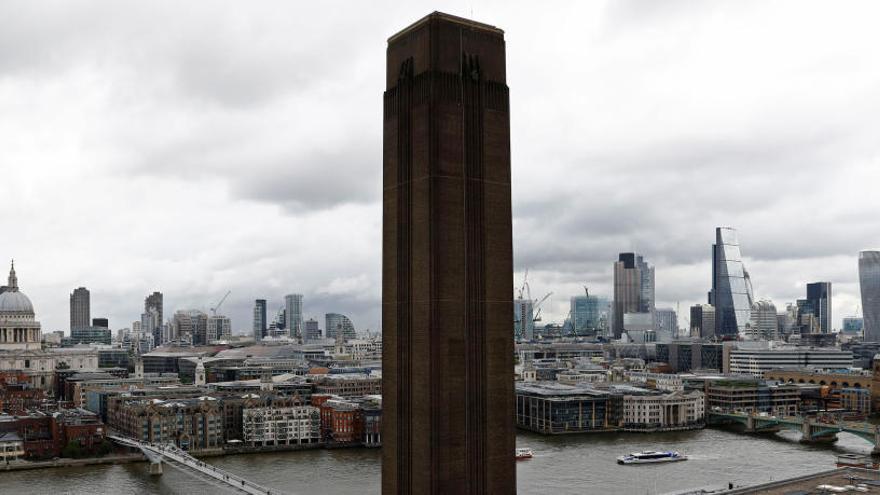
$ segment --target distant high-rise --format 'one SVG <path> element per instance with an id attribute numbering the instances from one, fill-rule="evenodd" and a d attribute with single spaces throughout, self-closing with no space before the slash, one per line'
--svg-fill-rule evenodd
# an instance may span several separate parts
<path id="1" fill-rule="evenodd" d="M 678 337 L 678 325 L 677 314 L 673 308 L 656 308 L 654 314 L 654 322 L 657 342 L 668 343 Z"/>
<path id="2" fill-rule="evenodd" d="M 880 251 L 861 251 L 859 258 L 859 275 L 863 317 L 865 342 L 880 342 Z"/>
<path id="3" fill-rule="evenodd" d="M 256 299 L 253 311 L 253 332 L 255 341 L 259 342 L 267 336 L 268 327 L 267 322 L 267 308 L 265 299 Z"/>
<path id="4" fill-rule="evenodd" d="M 154 342 L 157 347 L 165 341 L 161 327 L 164 321 L 163 293 L 156 291 L 145 298 L 144 307 L 144 314 L 149 314 L 156 313 L 149 318 L 153 325 L 151 328 L 142 328 L 142 332 L 147 332 L 153 335 Z"/>
<path id="5" fill-rule="evenodd" d="M 304 336 L 305 340 L 310 341 L 320 340 L 322 337 L 320 328 L 317 320 L 311 318 L 304 322 Z"/>
<path id="6" fill-rule="evenodd" d="M 387 50 L 387 83 L 384 95 L 383 280 L 383 341 L 382 494 L 481 494 L 508 495 L 516 492 L 514 398 L 514 339 L 511 330 L 513 274 L 510 169 L 510 120 L 503 31 L 495 27 L 435 12 L 389 38 Z"/>
<path id="7" fill-rule="evenodd" d="M 534 338 L 534 302 L 529 299 L 519 298 L 514 300 L 514 333 L 517 340 L 524 340 L 529 341 Z"/>
<path id="8" fill-rule="evenodd" d="M 831 282 L 816 282 L 807 284 L 806 289 L 806 297 L 811 303 L 814 314 L 818 321 L 819 328 L 819 332 L 824 333 L 831 333 L 832 329 L 832 291 Z"/>
<path id="9" fill-rule="evenodd" d="M 750 336 L 757 340 L 773 340 L 778 338 L 779 332 L 777 309 L 771 301 L 759 301 L 753 304 L 749 326 Z"/>
<path id="10" fill-rule="evenodd" d="M 576 335 L 587 336 L 591 336 L 604 333 L 606 331 L 611 312 L 610 303 L 607 298 L 590 295 L 570 297 L 570 303 L 571 321 L 572 329 Z"/>
<path id="11" fill-rule="evenodd" d="M 842 325 L 841 332 L 845 334 L 852 335 L 856 335 L 862 333 L 863 329 L 863 318 L 859 317 L 844 317 L 842 321 Z"/>
<path id="12" fill-rule="evenodd" d="M 90 305 L 90 291 L 84 287 L 78 287 L 70 295 L 70 329 L 79 328 L 87 328 L 91 326 Z"/>
<path id="13" fill-rule="evenodd" d="M 614 338 L 620 338 L 624 328 L 624 314 L 629 313 L 646 313 L 654 315 L 654 267 L 645 262 L 642 256 L 636 253 L 620 253 L 619 259 L 614 265 L 614 293 L 612 330 Z M 639 317 L 640 322 L 645 317 Z"/>
<path id="14" fill-rule="evenodd" d="M 180 310 L 174 313 L 173 319 L 174 331 L 178 338 L 184 338 L 189 335 L 193 345 L 204 345 L 208 343 L 208 333 L 207 329 L 208 319 L 208 315 L 202 311 L 196 310 Z"/>
<path id="15" fill-rule="evenodd" d="M 734 338 L 738 335 L 745 333 L 747 323 L 750 321 L 753 298 L 750 277 L 743 264 L 740 248 L 735 229 L 727 227 L 718 227 L 716 231 L 716 242 L 713 246 L 712 287 L 709 297 L 709 303 L 715 307 L 716 327 L 716 336 Z"/>
<path id="16" fill-rule="evenodd" d="M 207 318 L 207 343 L 228 339 L 231 335 L 231 321 L 228 317 L 221 315 L 212 315 Z"/>
<path id="17" fill-rule="evenodd" d="M 690 307 L 690 330 L 691 336 L 709 340 L 715 336 L 716 325 L 715 322 L 715 309 L 712 305 L 706 304 L 698 304 Z"/>
<path id="18" fill-rule="evenodd" d="M 299 294 L 290 294 L 285 296 L 286 327 L 291 338 L 299 339 L 303 338 L 303 295 Z"/>
<path id="19" fill-rule="evenodd" d="M 327 338 L 336 338 L 340 334 L 345 340 L 356 339 L 356 331 L 354 326 L 350 320 L 346 315 L 335 313 L 327 313 L 325 316 L 325 333 Z"/>

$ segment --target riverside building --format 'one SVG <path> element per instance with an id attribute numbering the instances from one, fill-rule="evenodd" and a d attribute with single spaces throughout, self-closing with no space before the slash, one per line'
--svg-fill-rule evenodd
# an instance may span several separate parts
<path id="1" fill-rule="evenodd" d="M 844 369 L 853 367 L 853 352 L 832 348 L 816 348 L 785 347 L 781 348 L 750 349 L 744 348 L 731 350 L 729 357 L 729 373 L 748 374 L 759 378 L 766 372 L 781 369 L 796 369 L 801 368 L 824 369 Z"/>

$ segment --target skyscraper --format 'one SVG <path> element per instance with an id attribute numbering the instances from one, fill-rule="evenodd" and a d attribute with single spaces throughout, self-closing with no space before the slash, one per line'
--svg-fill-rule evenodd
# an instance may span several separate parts
<path id="1" fill-rule="evenodd" d="M 715 308 L 709 304 L 698 304 L 690 307 L 690 320 L 691 330 L 690 328 L 691 337 L 697 337 L 703 339 L 712 339 L 715 335 L 716 326 L 715 321 Z"/>
<path id="2" fill-rule="evenodd" d="M 753 298 L 750 278 L 743 265 L 741 253 L 735 229 L 727 227 L 718 227 L 716 231 L 716 242 L 713 246 L 712 289 L 709 295 L 709 303 L 715 307 L 716 327 L 716 336 L 721 337 L 734 337 L 745 332 L 746 324 L 750 321 Z"/>
<path id="3" fill-rule="evenodd" d="M 511 330 L 513 276 L 511 222 L 509 108 L 503 31 L 492 26 L 435 12 L 389 38 L 387 52 L 387 84 L 384 96 L 383 347 L 383 435 L 382 490 L 384 494 L 510 494 L 516 492 L 515 449 L 513 362 L 513 336 Z"/>
<path id="4" fill-rule="evenodd" d="M 321 331 L 318 324 L 318 321 L 312 318 L 304 322 L 304 340 L 311 341 L 318 340 L 322 338 Z"/>
<path id="5" fill-rule="evenodd" d="M 819 332 L 824 333 L 831 333 L 832 329 L 832 301 L 831 297 L 832 291 L 831 282 L 816 282 L 807 284 L 806 289 L 806 295 L 812 306 L 814 314 L 818 321 L 819 328 Z"/>
<path id="6" fill-rule="evenodd" d="M 81 328 L 87 328 L 91 326 L 90 305 L 90 291 L 84 287 L 78 287 L 70 295 L 70 329 Z"/>
<path id="7" fill-rule="evenodd" d="M 859 275 L 862 306 L 865 342 L 880 342 L 880 251 L 861 251 L 859 258 Z"/>
<path id="8" fill-rule="evenodd" d="M 523 298 L 518 298 L 514 300 L 514 332 L 516 340 L 523 340 L 528 341 L 534 339 L 534 304 L 532 300 Z"/>
<path id="9" fill-rule="evenodd" d="M 290 294 L 285 296 L 286 326 L 290 337 L 299 339 L 303 338 L 303 318 L 302 309 L 303 296 L 300 294 Z"/>
<path id="10" fill-rule="evenodd" d="M 208 331 L 207 327 L 208 321 L 208 315 L 201 311 L 192 309 L 190 310 L 178 310 L 173 317 L 174 332 L 178 338 L 183 338 L 189 336 L 193 345 L 206 345 L 208 342 Z"/>
<path id="11" fill-rule="evenodd" d="M 609 322 L 610 314 L 610 304 L 607 298 L 600 297 L 592 295 L 570 297 L 570 303 L 571 321 L 572 329 L 576 335 L 589 336 L 599 334 L 605 331 Z"/>
<path id="12" fill-rule="evenodd" d="M 654 308 L 654 267 L 645 262 L 642 256 L 636 253 L 619 253 L 619 259 L 614 265 L 614 298 L 612 331 L 614 338 L 620 338 L 624 328 L 624 314 L 629 313 L 644 313 L 653 314 Z M 637 318 L 641 321 L 645 318 Z"/>
<path id="13" fill-rule="evenodd" d="M 263 338 L 267 336 L 267 308 L 265 299 L 256 299 L 253 314 L 253 331 L 255 342 L 260 342 Z"/>
<path id="14" fill-rule="evenodd" d="M 346 340 L 348 340 L 356 338 L 356 330 L 350 319 L 346 315 L 335 313 L 327 313 L 325 316 L 325 333 L 327 338 L 336 338 L 341 335 Z"/>
<path id="15" fill-rule="evenodd" d="M 667 343 L 678 337 L 678 325 L 677 314 L 673 308 L 659 308 L 655 310 L 654 322 L 657 338 L 657 342 Z"/>
<path id="16" fill-rule="evenodd" d="M 142 332 L 146 332 L 153 335 L 155 345 L 159 347 L 165 340 L 162 330 L 162 326 L 164 321 L 163 296 L 161 292 L 156 291 L 145 298 L 144 307 L 144 314 L 150 315 L 155 312 L 155 315 L 150 317 L 153 327 L 151 328 L 142 328 Z"/>
<path id="17" fill-rule="evenodd" d="M 751 337 L 756 340 L 773 340 L 778 338 L 779 334 L 779 329 L 777 309 L 771 301 L 762 300 L 753 304 L 749 326 L 749 332 Z"/>

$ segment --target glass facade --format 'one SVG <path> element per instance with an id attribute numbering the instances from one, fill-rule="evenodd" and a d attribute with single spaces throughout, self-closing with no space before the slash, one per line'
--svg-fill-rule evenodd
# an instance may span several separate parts
<path id="1" fill-rule="evenodd" d="M 880 342 L 880 251 L 861 251 L 859 258 L 859 274 L 862 305 L 865 342 Z"/>
<path id="2" fill-rule="evenodd" d="M 743 265 L 741 253 L 735 228 L 719 227 L 716 231 L 716 242 L 713 246 L 713 274 L 712 289 L 709 303 L 715 306 L 716 312 L 716 334 L 720 337 L 734 337 L 745 332 L 747 323 L 750 321 L 753 298 L 749 276 Z"/>
<path id="3" fill-rule="evenodd" d="M 607 327 L 611 312 L 610 303 L 607 299 L 595 296 L 575 296 L 570 299 L 571 323 L 576 334 L 586 336 L 599 334 L 603 334 Z"/>

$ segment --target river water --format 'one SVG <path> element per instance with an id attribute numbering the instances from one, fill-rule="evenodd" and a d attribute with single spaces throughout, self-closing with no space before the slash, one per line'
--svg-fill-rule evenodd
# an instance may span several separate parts
<path id="1" fill-rule="evenodd" d="M 696 431 L 652 434 L 618 433 L 551 437 L 519 432 L 517 445 L 531 447 L 536 455 L 533 459 L 516 462 L 519 494 L 660 494 L 694 487 L 752 484 L 833 468 L 836 454 L 845 452 L 868 453 L 872 446 L 864 440 L 844 433 L 834 445 L 805 445 L 798 442 L 799 432 L 781 432 L 771 436 L 751 436 L 719 429 L 705 429 Z M 242 455 L 208 458 L 208 462 L 267 486 L 292 494 L 378 494 L 380 486 L 380 451 L 376 449 L 335 449 Z M 0 494 L 199 494 L 224 495 L 232 491 L 165 464 L 165 474 L 159 477 L 149 477 L 145 463 L 48 469 L 16 472 L 0 472 Z M 688 455 L 688 461 L 655 465 L 617 465 L 615 458 L 621 454 L 648 449 L 676 449 Z"/>

